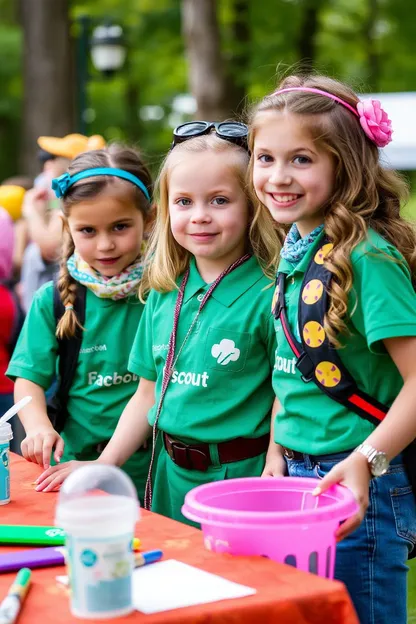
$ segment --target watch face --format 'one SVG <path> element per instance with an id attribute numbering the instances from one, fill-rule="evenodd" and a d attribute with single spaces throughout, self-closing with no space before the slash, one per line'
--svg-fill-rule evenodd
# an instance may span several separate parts
<path id="1" fill-rule="evenodd" d="M 378 453 L 371 462 L 371 471 L 374 476 L 380 476 L 386 473 L 389 466 L 389 463 L 385 454 L 383 453 Z"/>

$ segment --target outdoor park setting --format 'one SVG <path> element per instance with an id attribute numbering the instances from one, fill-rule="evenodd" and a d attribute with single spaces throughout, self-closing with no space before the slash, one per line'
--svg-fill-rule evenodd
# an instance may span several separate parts
<path id="1" fill-rule="evenodd" d="M 6 433 L 0 429 L 0 504 L 5 533 L 13 525 L 53 525 L 55 508 L 68 536 L 90 502 L 99 537 L 105 541 L 120 522 L 131 561 L 120 561 L 107 582 L 117 587 L 118 605 L 111 604 L 112 588 L 104 593 L 93 547 L 73 546 L 68 572 L 42 564 L 18 589 L 21 622 L 71 622 L 73 617 L 111 616 L 126 622 L 124 571 L 146 565 L 148 602 L 141 601 L 135 580 L 137 622 L 298 622 L 302 624 L 404 624 L 405 605 L 397 607 L 397 620 L 371 620 L 373 603 L 396 604 L 404 585 L 373 596 L 366 621 L 352 594 L 373 581 L 380 553 L 400 540 L 401 553 L 416 542 L 416 524 L 409 466 L 416 456 L 404 415 L 411 415 L 415 388 L 410 343 L 416 335 L 414 223 L 416 219 L 416 44 L 415 29 L 416 5 L 410 0 L 39 0 L 0 0 L 0 417 L 16 402 L 27 399 Z M 337 535 L 346 538 L 357 514 L 366 515 L 369 487 L 372 515 L 363 520 L 372 546 L 358 541 L 348 560 L 342 539 L 336 549 L 349 571 L 336 571 L 334 528 L 323 552 L 308 551 L 306 564 L 295 551 L 274 554 L 264 513 L 262 546 L 251 552 L 229 548 L 220 490 L 233 480 L 286 475 L 323 480 L 324 489 L 278 490 L 283 504 L 323 518 L 327 504 L 338 508 Z M 209 212 L 233 204 L 225 190 L 232 177 L 239 217 L 233 222 L 238 239 L 224 266 L 208 251 L 221 226 L 227 233 L 228 221 Z M 152 568 L 178 563 L 176 585 L 163 608 L 151 603 Z M 248 531 L 250 513 L 264 502 L 247 488 L 239 501 L 238 486 L 231 488 L 236 517 Z M 209 231 L 188 233 L 184 222 L 214 178 L 222 179 L 205 212 L 192 220 Z M 7 594 L 15 573 L 28 564 L 5 567 L 10 549 L 0 527 L 0 603 Z M 378 256 L 392 256 L 395 269 L 363 268 L 364 225 Z M 181 594 L 181 580 L 191 583 L 192 573 L 181 563 L 238 584 L 227 588 L 195 576 L 194 601 Z M 206 486 L 218 506 L 208 519 L 223 529 L 210 533 L 199 515 L 205 503 L 190 497 Z M 376 490 L 390 466 L 374 473 L 371 461 L 393 449 L 389 474 L 401 471 L 401 481 Z M 416 563 L 409 558 L 407 624 L 416 624 Z M 105 520 L 94 497 L 100 488 L 109 495 L 129 498 L 124 514 L 107 500 Z M 123 473 L 91 473 L 85 491 L 73 479 L 77 471 L 109 465 L 123 467 Z M 329 475 L 358 453 L 369 463 L 356 465 L 331 484 Z M 317 212 L 289 219 L 310 195 Z M 388 449 L 382 449 L 387 421 L 393 429 L 403 427 Z M 348 400 L 332 389 L 348 378 L 354 392 Z M 57 541 L 21 541 L 18 545 L 63 547 L 62 534 Z M 374 500 L 387 495 L 390 527 Z M 331 579 L 342 579 L 357 565 L 354 589 Z M 0 623 L 13 624 L 6 606 L 0 604 Z M 396 558 L 391 568 L 404 578 L 404 564 Z M 322 167 L 314 180 L 306 176 L 309 165 Z M 63 557 L 53 552 L 51 566 L 64 565 Z M 134 534 L 138 497 L 143 514 Z M 160 584 L 169 583 L 169 568 L 160 571 Z M 22 606 L 30 577 L 35 590 Z M 313 98 L 296 108 L 296 94 Z M 96 588 L 84 601 L 80 597 L 86 586 Z M 270 411 L 277 417 L 270 442 Z M 339 190 L 348 178 L 352 194 Z M 310 549 L 307 535 L 297 546 Z M 312 369 L 300 368 L 304 354 Z M 284 151 L 296 136 L 296 149 Z M 335 180 L 324 185 L 327 170 Z M 295 375 L 302 389 L 290 385 Z M 391 303 L 385 289 L 397 294 Z M 180 126 L 201 119 L 198 126 Z M 197 588 L 207 582 L 206 595 Z"/>

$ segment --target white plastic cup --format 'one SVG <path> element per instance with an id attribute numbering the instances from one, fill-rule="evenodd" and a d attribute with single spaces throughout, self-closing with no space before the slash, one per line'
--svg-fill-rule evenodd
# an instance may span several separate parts
<path id="1" fill-rule="evenodd" d="M 132 545 L 135 524 L 139 517 L 139 505 L 135 488 L 130 478 L 119 468 L 97 464 L 92 464 L 75 470 L 64 483 L 60 491 L 55 519 L 56 525 L 62 527 L 66 533 L 67 565 L 71 591 L 71 612 L 76 617 L 92 619 L 116 618 L 129 613 L 134 610 L 132 598 L 132 575 L 134 567 L 134 554 Z"/>
<path id="2" fill-rule="evenodd" d="M 4 422 L 0 427 L 0 505 L 4 505 L 10 502 L 10 473 L 9 469 L 10 457 L 10 441 L 13 437 L 12 428 L 9 422 Z"/>

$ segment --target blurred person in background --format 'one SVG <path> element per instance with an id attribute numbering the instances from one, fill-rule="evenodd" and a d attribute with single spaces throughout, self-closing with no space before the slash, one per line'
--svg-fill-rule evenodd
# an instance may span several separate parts
<path id="1" fill-rule="evenodd" d="M 25 249 L 28 243 L 28 238 L 27 225 L 22 213 L 22 207 L 25 194 L 33 185 L 33 179 L 25 176 L 15 176 L 4 180 L 0 186 L 0 206 L 4 208 L 10 215 L 14 223 L 14 240 L 13 263 L 13 280 L 20 280 L 20 273 Z"/>
<path id="2" fill-rule="evenodd" d="M 15 294 L 11 285 L 13 268 L 14 230 L 13 221 L 10 215 L 4 208 L 0 207 L 0 334 L 0 416 L 6 412 L 13 404 L 13 383 L 5 375 L 6 370 L 16 341 L 22 325 L 22 314 Z M 22 427 L 18 419 L 13 419 L 12 424 L 15 439 L 20 439 Z M 12 450 L 18 450 L 18 446 L 12 444 Z"/>

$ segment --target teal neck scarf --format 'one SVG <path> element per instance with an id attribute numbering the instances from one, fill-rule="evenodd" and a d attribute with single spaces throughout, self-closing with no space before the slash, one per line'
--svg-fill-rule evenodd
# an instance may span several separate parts
<path id="1" fill-rule="evenodd" d="M 303 238 L 301 236 L 295 223 L 293 224 L 290 229 L 287 235 L 282 249 L 280 253 L 281 257 L 293 264 L 297 264 L 305 255 L 309 249 L 323 230 L 324 226 L 323 224 L 319 226 Z"/>

